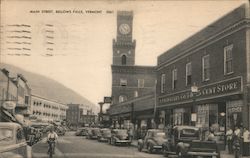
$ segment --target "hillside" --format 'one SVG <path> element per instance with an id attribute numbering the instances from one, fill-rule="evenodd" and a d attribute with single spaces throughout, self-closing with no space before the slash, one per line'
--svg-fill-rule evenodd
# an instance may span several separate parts
<path id="1" fill-rule="evenodd" d="M 0 68 L 5 68 L 10 71 L 10 76 L 16 76 L 17 72 L 21 74 L 27 79 L 28 83 L 32 90 L 32 94 L 34 94 L 50 99 L 56 100 L 65 104 L 72 103 L 77 103 L 94 106 L 93 107 L 93 111 L 97 107 L 87 99 L 82 96 L 71 89 L 66 87 L 62 84 L 54 80 L 44 76 L 31 72 L 26 71 L 20 68 L 16 67 L 12 65 L 5 64 L 1 64 Z"/>

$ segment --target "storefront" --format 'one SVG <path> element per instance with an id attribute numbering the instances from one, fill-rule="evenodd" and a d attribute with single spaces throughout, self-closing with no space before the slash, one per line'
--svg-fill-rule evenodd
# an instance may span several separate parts
<path id="1" fill-rule="evenodd" d="M 208 130 L 211 129 L 215 131 L 221 132 L 225 132 L 227 128 L 234 128 L 237 126 L 242 126 L 242 106 L 243 108 L 242 80 L 240 76 L 235 78 L 231 79 L 204 86 L 199 87 L 199 92 L 194 96 L 190 90 L 179 92 L 181 93 L 170 94 L 159 98 L 158 106 L 160 113 L 165 113 L 164 122 L 165 126 L 170 125 L 170 126 L 181 125 L 193 125 L 204 128 Z"/>

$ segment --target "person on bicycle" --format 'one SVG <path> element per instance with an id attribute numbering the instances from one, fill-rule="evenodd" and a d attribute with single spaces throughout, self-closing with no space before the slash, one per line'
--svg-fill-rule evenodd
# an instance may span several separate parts
<path id="1" fill-rule="evenodd" d="M 49 154 L 50 147 L 50 143 L 53 143 L 53 150 L 54 148 L 55 150 L 55 142 L 57 141 L 58 137 L 57 133 L 53 131 L 55 130 L 53 129 L 55 128 L 51 127 L 48 134 L 47 139 L 47 141 L 49 145 L 48 152 Z M 54 153 L 54 149 L 53 151 L 53 155 Z"/>

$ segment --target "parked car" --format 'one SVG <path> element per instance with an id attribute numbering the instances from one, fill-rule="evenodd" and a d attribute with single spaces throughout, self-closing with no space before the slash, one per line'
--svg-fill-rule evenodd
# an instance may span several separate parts
<path id="1" fill-rule="evenodd" d="M 116 145 L 120 144 L 124 144 L 131 145 L 132 140 L 129 138 L 128 131 L 123 129 L 115 129 L 111 131 L 111 136 L 109 140 L 108 139 L 109 144 Z"/>
<path id="2" fill-rule="evenodd" d="M 196 157 L 201 156 L 211 157 L 214 156 L 218 158 L 220 157 L 220 153 L 217 147 L 217 145 L 215 141 L 204 141 L 200 140 L 200 132 L 199 128 L 191 126 L 175 126 L 171 131 L 171 133 L 167 134 L 170 136 L 166 139 L 169 140 L 163 143 L 163 147 L 163 152 L 164 156 L 172 155 L 176 155 L 180 158 Z"/>
<path id="3" fill-rule="evenodd" d="M 87 136 L 88 135 L 88 131 L 87 127 L 81 127 L 83 128 L 78 128 L 75 134 L 77 136 Z"/>
<path id="4" fill-rule="evenodd" d="M 62 136 L 65 135 L 66 131 L 65 128 L 64 128 L 61 126 L 56 126 L 55 131 L 58 135 L 58 136 Z"/>
<path id="5" fill-rule="evenodd" d="M 98 141 L 108 141 L 111 137 L 111 130 L 107 128 L 102 128 L 104 129 L 100 129 L 100 131 L 98 135 Z"/>
<path id="6" fill-rule="evenodd" d="M 27 145 L 24 135 L 23 129 L 20 124 L 9 122 L 1 122 L 0 125 L 0 157 L 9 158 L 31 158 L 31 147 Z"/>
<path id="7" fill-rule="evenodd" d="M 139 139 L 138 142 L 138 150 L 141 151 L 143 150 L 141 149 L 147 149 L 149 153 L 153 153 L 155 151 L 161 151 L 162 149 L 162 145 L 167 141 L 165 132 L 162 130 L 155 129 L 151 129 L 149 130 L 148 130 L 144 138 L 145 139 Z"/>
<path id="8" fill-rule="evenodd" d="M 100 128 L 90 128 L 88 131 L 88 133 L 87 138 L 90 139 L 97 139 L 98 137 L 99 131 L 100 133 Z"/>

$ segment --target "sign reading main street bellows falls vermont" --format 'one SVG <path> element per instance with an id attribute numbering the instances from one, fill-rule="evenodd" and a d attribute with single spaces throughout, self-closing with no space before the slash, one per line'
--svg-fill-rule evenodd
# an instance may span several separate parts
<path id="1" fill-rule="evenodd" d="M 190 89 L 188 90 L 173 94 L 169 95 L 166 95 L 159 97 L 159 104 L 160 106 L 168 104 L 169 105 L 177 103 L 184 102 L 190 100 L 190 101 L 195 98 L 195 99 L 199 99 L 201 100 L 209 98 L 215 98 L 219 97 L 223 95 L 229 95 L 242 92 L 242 79 L 241 77 L 237 77 L 229 80 L 225 80 L 218 82 L 217 83 L 199 87 L 199 88 L 198 92 L 194 96 Z"/>

